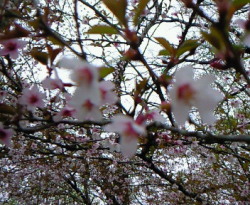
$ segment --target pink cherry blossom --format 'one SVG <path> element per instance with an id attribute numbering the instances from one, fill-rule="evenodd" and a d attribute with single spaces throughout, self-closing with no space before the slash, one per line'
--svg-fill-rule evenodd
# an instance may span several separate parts
<path id="1" fill-rule="evenodd" d="M 99 87 L 101 95 L 101 105 L 108 104 L 114 104 L 117 100 L 117 95 L 113 92 L 115 91 L 113 91 L 115 87 L 113 83 L 110 81 L 102 81 L 99 83 Z"/>
<path id="2" fill-rule="evenodd" d="M 67 117 L 75 117 L 76 113 L 76 110 L 73 108 L 69 106 L 65 106 L 61 111 L 56 114 L 53 118 L 54 121 L 57 122 L 62 120 L 62 118 Z"/>
<path id="3" fill-rule="evenodd" d="M 97 85 L 99 78 L 98 68 L 90 64 L 85 61 L 78 58 L 74 58 L 64 57 L 59 61 L 58 66 L 69 69 L 72 71 L 70 76 L 73 81 L 77 83 L 77 85 L 87 87 L 97 86 Z"/>
<path id="4" fill-rule="evenodd" d="M 62 81 L 59 79 L 46 78 L 46 80 L 45 78 L 42 82 L 43 87 L 50 90 L 56 89 L 60 89 L 60 90 L 64 87 Z"/>
<path id="5" fill-rule="evenodd" d="M 10 139 L 13 134 L 13 130 L 11 129 L 6 129 L 4 128 L 2 123 L 0 123 L 0 141 L 7 146 L 10 146 Z"/>
<path id="6" fill-rule="evenodd" d="M 87 88 L 83 86 L 79 86 L 75 91 L 69 103 L 76 111 L 76 115 L 79 120 L 101 120 L 102 116 L 102 115 L 99 109 L 101 96 L 99 88 L 94 86 L 92 87 Z"/>
<path id="7" fill-rule="evenodd" d="M 138 138 L 146 134 L 146 131 L 145 126 L 138 124 L 131 118 L 130 117 L 119 114 L 113 117 L 112 123 L 106 126 L 105 125 L 105 130 L 111 132 L 117 132 L 121 137 L 120 146 L 121 152 L 124 156 L 129 158 L 135 155 L 137 148 Z"/>
<path id="8" fill-rule="evenodd" d="M 164 123 L 165 121 L 164 117 L 159 113 L 161 111 L 157 110 L 147 110 L 145 114 L 139 114 L 137 118 L 136 119 L 136 123 L 141 124 L 146 124 L 148 122 L 157 122 Z"/>
<path id="9" fill-rule="evenodd" d="M 194 75 L 192 66 L 185 66 L 177 71 L 175 74 L 175 82 L 172 88 L 169 93 L 170 97 L 172 101 L 171 107 L 176 121 L 179 125 L 183 125 L 187 119 L 190 108 L 193 106 L 197 107 L 202 119 L 204 123 L 213 124 L 216 120 L 215 115 L 214 117 L 213 112 L 219 102 L 223 99 L 223 95 L 217 90 L 213 89 L 209 86 L 215 79 L 215 77 L 211 75 L 207 75 L 197 80 L 194 80 Z"/>
<path id="10" fill-rule="evenodd" d="M 99 108 L 94 102 L 89 99 L 85 99 L 84 101 L 80 100 L 74 100 L 74 98 L 72 98 L 72 99 L 70 102 L 70 106 L 72 106 L 76 111 L 76 118 L 79 120 L 89 120 L 98 121 L 102 119 L 102 114 Z"/>
<path id="11" fill-rule="evenodd" d="M 23 94 L 20 98 L 19 100 L 20 104 L 27 106 L 27 108 L 29 111 L 33 111 L 34 109 L 38 107 L 39 108 L 43 108 L 45 105 L 43 99 L 45 98 L 45 94 L 40 92 L 37 86 L 35 85 L 31 88 L 26 88 L 23 90 Z"/>
<path id="12" fill-rule="evenodd" d="M 0 42 L 4 47 L 4 48 L 0 50 L 0 55 L 3 56 L 9 55 L 11 58 L 16 59 L 18 58 L 19 54 L 19 49 L 22 49 L 27 43 L 27 42 L 17 39 L 11 39 L 3 41 Z"/>

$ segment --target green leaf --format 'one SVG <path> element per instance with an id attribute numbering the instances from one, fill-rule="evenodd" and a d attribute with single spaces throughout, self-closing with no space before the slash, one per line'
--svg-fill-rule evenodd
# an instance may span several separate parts
<path id="1" fill-rule="evenodd" d="M 103 0 L 103 2 L 108 9 L 116 16 L 120 23 L 126 27 L 127 27 L 126 11 L 127 5 L 127 0 Z"/>
<path id="2" fill-rule="evenodd" d="M 135 11 L 135 15 L 133 19 L 133 22 L 135 26 L 138 25 L 139 21 L 139 18 L 143 12 L 145 8 L 150 0 L 140 0 L 139 4 L 138 5 L 138 6 Z"/>
<path id="3" fill-rule="evenodd" d="M 154 38 L 165 48 L 168 53 L 169 51 L 169 55 L 174 56 L 175 56 L 176 52 L 175 48 L 173 48 L 169 42 L 164 38 L 158 37 Z"/>
<path id="4" fill-rule="evenodd" d="M 250 1 L 248 0 L 235 0 L 232 2 L 232 6 L 237 10 L 241 9 L 241 8 L 249 3 L 250 3 Z"/>
<path id="5" fill-rule="evenodd" d="M 104 78 L 111 73 L 115 71 L 116 70 L 112 67 L 101 67 L 99 72 L 100 78 Z"/>
<path id="6" fill-rule="evenodd" d="M 225 44 L 224 41 L 225 41 L 222 35 L 217 29 L 212 27 L 210 30 L 212 31 L 210 33 L 202 32 L 201 33 L 204 39 L 207 41 L 213 46 L 217 49 L 219 50 L 225 48 Z"/>
<path id="7" fill-rule="evenodd" d="M 198 40 L 186 40 L 178 49 L 176 53 L 176 54 L 178 57 L 182 55 L 184 53 L 191 50 L 196 49 L 200 44 L 196 41 Z"/>
<path id="8" fill-rule="evenodd" d="M 56 38 L 53 36 L 48 36 L 47 39 L 53 43 L 55 45 L 62 46 L 60 47 L 64 46 L 64 44 Z"/>
<path id="9" fill-rule="evenodd" d="M 31 56 L 36 60 L 45 65 L 47 65 L 49 56 L 48 55 L 47 53 L 38 51 L 35 47 L 31 52 Z"/>
<path id="10" fill-rule="evenodd" d="M 87 33 L 90 34 L 118 34 L 118 31 L 114 28 L 110 26 L 102 25 L 97 25 L 95 26 L 94 26 L 90 29 L 89 29 Z"/>
<path id="11" fill-rule="evenodd" d="M 169 56 L 170 56 L 170 55 L 169 51 L 168 51 L 164 49 L 164 50 L 159 51 L 159 54 L 157 55 Z"/>

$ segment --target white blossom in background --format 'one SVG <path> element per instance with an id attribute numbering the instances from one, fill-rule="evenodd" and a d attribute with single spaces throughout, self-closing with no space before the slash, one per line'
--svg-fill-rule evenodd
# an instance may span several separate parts
<path id="1" fill-rule="evenodd" d="M 184 124 L 188 118 L 188 113 L 192 106 L 195 106 L 198 110 L 200 114 L 201 118 L 203 122 L 208 124 L 212 124 L 217 120 L 213 113 L 214 110 L 218 104 L 223 98 L 223 95 L 218 91 L 210 87 L 210 84 L 214 82 L 215 77 L 211 75 L 207 75 L 197 80 L 194 80 L 194 75 L 192 66 L 186 66 L 176 71 L 175 76 L 175 82 L 172 88 L 169 93 L 171 100 L 171 107 L 176 121 L 178 125 L 184 125 Z"/>
<path id="2" fill-rule="evenodd" d="M 146 130 L 145 126 L 136 123 L 131 117 L 125 116 L 121 114 L 120 114 L 113 116 L 112 123 L 108 125 L 104 127 L 104 129 L 109 132 L 115 132 L 119 134 L 121 138 L 120 139 L 120 150 L 123 156 L 129 158 L 135 155 L 137 150 L 137 145 L 139 137 L 142 136 L 146 135 Z"/>
<path id="3" fill-rule="evenodd" d="M 36 108 L 43 108 L 45 105 L 44 101 L 43 101 L 45 98 L 46 97 L 44 93 L 40 92 L 37 86 L 35 85 L 30 88 L 25 88 L 23 91 L 23 95 L 20 97 L 19 102 L 21 104 L 26 106 L 27 108 L 27 110 L 32 111 Z"/>
<path id="4" fill-rule="evenodd" d="M 4 128 L 2 123 L 0 121 L 0 142 L 6 145 L 6 146 L 10 146 L 10 141 L 11 143 L 10 139 L 11 141 L 11 137 L 13 134 L 13 130 L 11 129 L 6 129 Z"/>
<path id="5" fill-rule="evenodd" d="M 0 56 L 4 56 L 8 55 L 13 59 L 17 59 L 19 55 L 19 49 L 22 49 L 27 43 L 27 42 L 17 39 L 13 38 L 13 39 L 4 40 L 0 41 L 0 44 L 4 45 L 3 46 L 2 50 L 1 48 L 0 51 Z"/>
<path id="6" fill-rule="evenodd" d="M 243 35 L 242 42 L 245 46 L 250 47 L 250 33 L 249 26 L 246 26 L 250 24 L 249 23 L 250 20 L 238 19 L 236 19 L 235 22 L 240 28 L 245 30 L 245 34 Z"/>

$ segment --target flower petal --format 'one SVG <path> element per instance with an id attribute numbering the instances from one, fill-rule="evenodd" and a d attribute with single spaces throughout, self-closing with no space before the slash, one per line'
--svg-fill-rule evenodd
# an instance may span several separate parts
<path id="1" fill-rule="evenodd" d="M 216 120 L 216 119 L 213 114 L 214 109 L 215 109 L 219 102 L 223 99 L 223 95 L 218 91 L 209 87 L 204 90 L 200 91 L 197 95 L 197 99 L 195 103 L 195 105 L 198 109 L 201 116 L 203 122 L 209 124 L 213 124 Z"/>
<path id="2" fill-rule="evenodd" d="M 126 157 L 130 158 L 136 154 L 137 148 L 138 139 L 133 137 L 121 136 L 121 140 L 120 145 L 121 152 L 124 157 Z"/>
<path id="3" fill-rule="evenodd" d="M 177 124 L 181 126 L 182 125 L 184 125 L 187 120 L 189 111 L 191 107 L 190 105 L 186 104 L 181 101 L 173 101 L 172 104 L 172 111 L 173 113 Z"/>
<path id="4" fill-rule="evenodd" d="M 194 75 L 193 71 L 193 67 L 189 65 L 185 66 L 176 71 L 175 76 L 176 81 L 176 85 L 180 85 L 193 82 L 194 81 L 193 79 Z"/>

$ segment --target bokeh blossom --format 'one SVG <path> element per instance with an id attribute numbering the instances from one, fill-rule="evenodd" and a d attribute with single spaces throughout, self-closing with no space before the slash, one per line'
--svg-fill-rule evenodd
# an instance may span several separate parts
<path id="1" fill-rule="evenodd" d="M 11 137 L 13 134 L 13 130 L 11 129 L 6 129 L 4 128 L 2 123 L 0 123 L 0 142 L 6 145 L 6 146 L 10 146 L 10 141 Z"/>
<path id="2" fill-rule="evenodd" d="M 192 106 L 197 107 L 203 122 L 208 124 L 212 124 L 217 120 L 213 113 L 214 110 L 218 104 L 223 98 L 223 95 L 218 91 L 208 86 L 215 81 L 215 77 L 211 75 L 207 75 L 197 80 L 194 80 L 194 75 L 192 66 L 186 66 L 176 71 L 175 76 L 175 82 L 172 88 L 169 93 L 171 100 L 171 107 L 176 121 L 178 125 L 184 125 L 188 117 L 188 113 Z"/>
<path id="3" fill-rule="evenodd" d="M 23 90 L 23 94 L 20 98 L 19 100 L 20 104 L 27 106 L 27 110 L 32 111 L 36 108 L 42 108 L 46 105 L 45 104 L 43 100 L 45 98 L 45 94 L 39 91 L 38 87 L 35 84 L 34 86 L 30 88 L 26 88 Z"/>
<path id="4" fill-rule="evenodd" d="M 0 51 L 0 56 L 4 56 L 8 55 L 13 59 L 17 59 L 19 55 L 19 49 L 21 49 L 28 43 L 26 42 L 18 39 L 12 38 L 14 39 L 3 40 L 0 42 L 3 46 L 2 50 L 1 48 Z"/>

